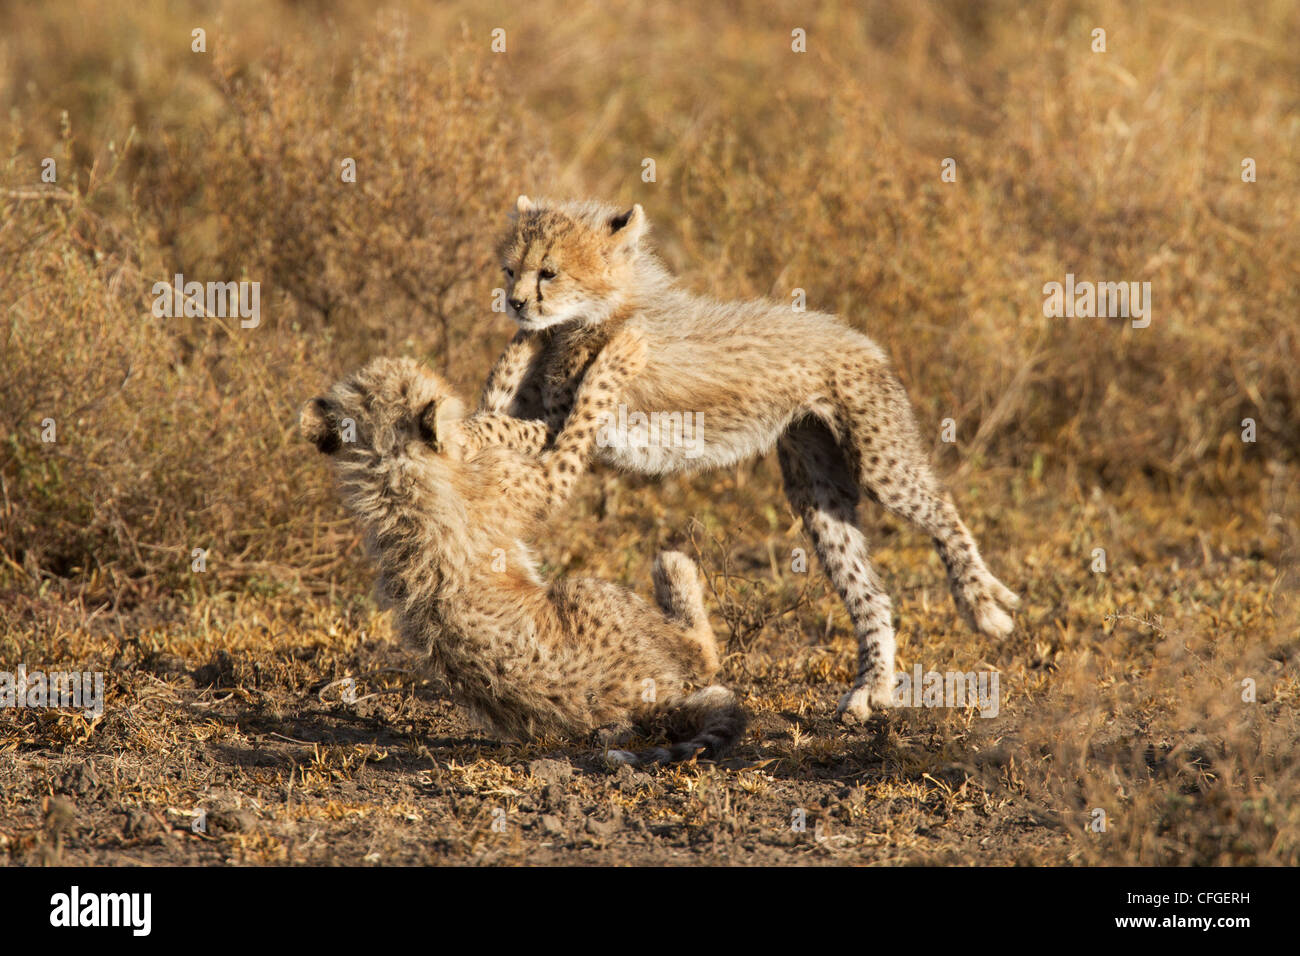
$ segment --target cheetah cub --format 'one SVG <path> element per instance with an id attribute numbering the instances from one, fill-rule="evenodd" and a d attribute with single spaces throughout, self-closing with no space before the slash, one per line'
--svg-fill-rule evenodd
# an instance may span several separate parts
<path id="1" fill-rule="evenodd" d="M 625 732 L 634 724 L 655 724 L 677 741 L 669 748 L 643 752 L 609 751 L 611 760 L 643 764 L 723 753 L 743 731 L 744 717 L 731 691 L 706 682 L 718 669 L 718 648 L 705 611 L 695 564 L 678 551 L 659 554 L 653 571 L 657 609 L 626 589 L 599 580 L 571 579 L 544 585 L 528 547 L 529 537 L 543 518 L 565 500 L 590 457 L 598 417 L 645 360 L 644 342 L 632 334 L 610 343 L 579 387 L 570 419 L 549 452 L 534 457 L 493 442 L 514 439 L 511 422 L 494 416 L 463 417 L 461 403 L 440 377 L 410 359 L 376 359 L 302 408 L 300 432 L 332 459 L 345 503 L 365 528 L 368 551 L 377 566 L 379 599 L 395 610 L 395 626 L 407 643 L 427 650 L 432 667 L 476 720 L 507 740 L 546 734 L 583 735 L 602 728 Z"/>
<path id="2" fill-rule="evenodd" d="M 609 464 L 649 474 L 728 466 L 776 448 L 787 497 L 810 535 L 819 559 L 850 615 L 859 644 L 857 677 L 838 710 L 861 719 L 893 702 L 895 644 L 890 601 L 870 563 L 856 512 L 863 494 L 931 535 L 946 567 L 952 594 L 963 617 L 979 632 L 998 639 L 1010 634 L 1017 597 L 988 571 L 970 533 L 927 465 L 909 402 L 881 347 L 831 314 L 797 312 L 769 301 L 719 302 L 683 290 L 646 245 L 647 220 L 640 204 L 627 211 L 593 202 L 533 201 L 522 195 L 500 250 L 509 308 L 521 329 L 498 361 L 485 388 L 481 409 L 532 421 L 554 434 L 572 411 L 576 382 L 613 333 L 636 329 L 648 340 L 649 361 L 618 397 L 627 421 L 637 412 L 662 423 L 693 412 L 703 442 L 659 441 L 625 441 L 610 429 L 597 454 Z"/>

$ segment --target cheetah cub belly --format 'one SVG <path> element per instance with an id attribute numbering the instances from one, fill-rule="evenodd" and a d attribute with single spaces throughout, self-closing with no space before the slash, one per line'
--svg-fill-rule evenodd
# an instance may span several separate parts
<path id="1" fill-rule="evenodd" d="M 872 566 L 856 512 L 863 494 L 930 534 L 941 554 L 958 611 L 979 632 L 998 639 L 1009 635 L 1017 596 L 991 575 L 949 495 L 943 492 L 926 461 L 909 401 L 881 347 L 828 313 L 796 313 L 770 302 L 723 303 L 690 294 L 678 286 L 644 242 L 648 222 L 639 204 L 624 212 L 599 203 L 535 201 L 520 196 L 514 221 L 500 247 L 510 310 L 521 328 L 490 375 L 481 407 L 559 430 L 570 415 L 581 376 L 612 336 L 631 329 L 645 337 L 650 355 L 643 370 L 620 390 L 617 418 L 605 422 L 597 453 L 609 463 L 652 474 L 730 465 L 776 448 L 787 497 L 809 533 L 823 567 L 848 610 L 859 644 L 856 680 L 840 702 L 840 714 L 863 718 L 893 701 L 895 643 L 890 600 Z M 659 422 L 633 433 L 623 422 Z"/>
<path id="2" fill-rule="evenodd" d="M 303 407 L 300 431 L 332 460 L 344 501 L 364 528 L 382 602 L 394 609 L 396 628 L 406 641 L 427 651 L 432 666 L 471 715 L 504 738 L 522 739 L 545 734 L 573 736 L 649 723 L 670 728 L 672 747 L 638 754 L 610 751 L 611 760 L 643 762 L 686 759 L 700 752 L 717 757 L 743 732 L 744 716 L 730 690 L 707 683 L 718 669 L 718 647 L 706 614 L 695 564 L 677 551 L 660 554 L 653 569 L 657 608 L 625 589 L 597 579 L 565 579 L 548 586 L 541 579 L 527 543 L 542 519 L 566 499 L 590 456 L 598 417 L 645 361 L 641 337 L 629 334 L 610 344 L 584 377 L 567 424 L 550 449 L 539 454 L 538 431 L 499 415 L 463 417 L 460 402 L 438 376 L 411 360 L 378 359 Z"/>

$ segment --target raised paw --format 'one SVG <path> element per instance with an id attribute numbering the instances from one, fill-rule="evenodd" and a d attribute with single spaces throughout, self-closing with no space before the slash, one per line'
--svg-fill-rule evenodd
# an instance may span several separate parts
<path id="1" fill-rule="evenodd" d="M 973 629 L 988 637 L 999 640 L 1007 637 L 1014 630 L 1014 623 L 1009 612 L 1019 604 L 1019 597 L 986 572 L 955 592 L 959 609 Z"/>
<path id="2" fill-rule="evenodd" d="M 1000 640 L 1010 635 L 1014 628 L 1014 622 L 1008 613 L 1000 606 L 990 599 L 983 599 L 973 608 L 973 616 L 975 629 L 985 636 Z"/>

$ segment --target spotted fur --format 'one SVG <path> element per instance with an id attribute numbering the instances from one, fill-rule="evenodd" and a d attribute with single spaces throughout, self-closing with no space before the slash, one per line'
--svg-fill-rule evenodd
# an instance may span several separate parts
<path id="1" fill-rule="evenodd" d="M 507 740 L 549 734 L 570 736 L 667 720 L 681 732 L 671 752 L 676 760 L 704 749 L 712 756 L 723 752 L 743 731 L 743 716 L 729 690 L 706 685 L 718 668 L 717 644 L 705 612 L 693 561 L 673 551 L 659 556 L 654 575 L 658 608 L 611 582 L 570 578 L 546 585 L 528 546 L 540 522 L 566 499 L 590 457 L 598 415 L 645 362 L 641 338 L 629 333 L 610 344 L 579 387 L 570 420 L 549 450 L 528 455 L 494 440 L 531 442 L 529 428 L 518 432 L 510 420 L 489 415 L 464 418 L 460 402 L 440 377 L 412 360 L 378 359 L 303 407 L 300 431 L 332 459 L 345 503 L 364 527 L 383 605 L 394 607 L 396 628 L 407 643 L 426 651 L 433 669 L 476 720 Z"/>
<path id="2" fill-rule="evenodd" d="M 870 562 L 867 543 L 858 523 L 858 505 L 864 495 L 930 534 L 944 562 L 957 609 L 976 630 L 995 639 L 1009 635 L 1018 598 L 989 572 L 971 535 L 928 467 L 910 405 L 885 353 L 875 342 L 828 313 L 795 311 L 770 301 L 720 302 L 694 295 L 679 286 L 642 240 L 648 225 L 640 205 L 624 212 L 598 203 L 535 202 L 520 196 L 514 223 L 500 246 L 510 308 L 521 328 L 494 369 L 484 400 L 484 410 L 542 423 L 553 433 L 564 426 L 584 371 L 615 332 L 634 328 L 648 340 L 649 358 L 643 371 L 624 387 L 620 399 L 631 411 L 696 413 L 702 417 L 703 453 L 690 458 L 683 447 L 602 447 L 597 453 L 608 463 L 649 474 L 728 466 L 776 449 L 789 502 L 802 519 L 824 568 L 850 615 L 859 644 L 857 675 L 839 710 L 861 718 L 892 702 L 895 644 L 890 600 Z"/>

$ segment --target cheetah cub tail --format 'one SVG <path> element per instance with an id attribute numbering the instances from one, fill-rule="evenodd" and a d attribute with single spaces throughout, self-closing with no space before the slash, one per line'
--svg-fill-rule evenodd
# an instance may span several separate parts
<path id="1" fill-rule="evenodd" d="M 637 766 L 670 763 L 688 760 L 698 755 L 714 758 L 721 756 L 741 737 L 747 724 L 746 715 L 732 691 L 720 685 L 712 685 L 691 694 L 671 715 L 672 723 L 680 732 L 691 736 L 666 748 L 652 748 L 644 751 L 610 750 L 606 751 L 606 760 L 612 764 L 626 764 Z"/>

